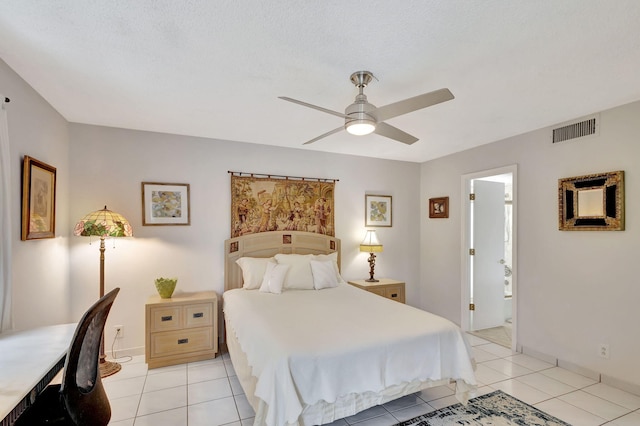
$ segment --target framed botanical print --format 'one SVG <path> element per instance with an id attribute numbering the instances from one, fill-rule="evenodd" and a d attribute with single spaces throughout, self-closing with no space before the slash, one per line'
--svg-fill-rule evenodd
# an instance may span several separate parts
<path id="1" fill-rule="evenodd" d="M 365 195 L 365 227 L 392 227 L 392 197 L 385 195 Z"/>
<path id="2" fill-rule="evenodd" d="M 449 218 L 449 197 L 440 197 L 438 198 L 433 198 L 429 199 L 429 218 Z"/>
<path id="3" fill-rule="evenodd" d="M 142 197 L 143 225 L 190 225 L 190 188 L 189 184 L 142 182 Z"/>
<path id="4" fill-rule="evenodd" d="M 25 240 L 51 238 L 55 238 L 55 214 L 56 192 L 56 168 L 33 158 L 28 156 L 24 156 L 23 163 L 22 196 L 22 225 L 21 240 Z"/>

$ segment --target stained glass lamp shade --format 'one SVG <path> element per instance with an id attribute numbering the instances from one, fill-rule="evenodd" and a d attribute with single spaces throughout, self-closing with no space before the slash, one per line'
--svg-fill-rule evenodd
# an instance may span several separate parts
<path id="1" fill-rule="evenodd" d="M 95 211 L 84 216 L 76 225 L 74 231 L 74 235 L 79 236 L 117 237 L 124 237 L 133 236 L 132 228 L 128 221 L 121 214 L 108 210 L 106 205 L 104 209 Z"/>
<path id="2" fill-rule="evenodd" d="M 76 225 L 73 233 L 77 236 L 96 236 L 100 238 L 100 298 L 104 297 L 104 263 L 105 241 L 105 237 L 128 237 L 133 236 L 132 228 L 126 218 L 119 214 L 109 210 L 105 207 L 104 209 L 95 211 L 84 216 Z M 116 362 L 107 361 L 104 351 L 104 332 L 103 334 L 100 355 L 100 367 L 101 377 L 105 377 L 117 373 L 121 368 L 120 364 Z"/>

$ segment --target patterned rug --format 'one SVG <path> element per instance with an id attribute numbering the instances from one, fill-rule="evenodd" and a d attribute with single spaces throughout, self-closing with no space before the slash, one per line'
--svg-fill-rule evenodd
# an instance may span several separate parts
<path id="1" fill-rule="evenodd" d="M 457 404 L 399 423 L 394 426 L 433 426 L 456 425 L 479 426 L 572 426 L 567 423 L 543 412 L 499 390 L 494 392 L 471 399 L 466 407 L 461 404 Z"/>

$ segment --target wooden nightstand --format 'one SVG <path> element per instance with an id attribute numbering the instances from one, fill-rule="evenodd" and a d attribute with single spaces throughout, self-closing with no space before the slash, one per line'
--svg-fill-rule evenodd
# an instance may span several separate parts
<path id="1" fill-rule="evenodd" d="M 166 299 L 161 298 L 157 295 L 150 297 L 145 306 L 146 327 L 145 332 L 145 359 L 149 368 L 155 368 L 170 365 L 203 360 L 214 358 L 218 350 L 218 308 L 216 292 L 185 293 Z"/>
<path id="2" fill-rule="evenodd" d="M 364 279 L 360 280 L 354 280 L 348 281 L 348 283 L 359 288 L 402 303 L 405 303 L 405 283 L 400 281 L 386 278 L 380 278 L 378 282 L 368 282 Z"/>

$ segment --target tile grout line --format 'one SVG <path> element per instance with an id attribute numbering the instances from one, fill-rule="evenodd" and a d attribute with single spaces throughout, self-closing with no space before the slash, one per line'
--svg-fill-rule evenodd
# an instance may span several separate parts
<path id="1" fill-rule="evenodd" d="M 614 421 L 616 419 L 608 420 L 603 418 L 596 414 L 561 399 L 559 398 L 562 396 L 579 391 L 584 391 L 586 388 L 602 382 L 599 380 L 592 384 L 586 385 L 578 388 L 549 376 L 543 375 L 549 379 L 574 388 L 572 391 L 555 396 L 549 395 L 552 397 L 530 405 L 535 406 L 542 403 L 556 399 L 603 420 L 606 423 L 601 423 L 601 425 Z M 556 368 L 560 368 L 574 374 L 581 375 L 565 369 L 556 364 L 540 370 L 536 370 L 526 374 L 511 377 L 511 378 L 493 383 L 493 384 L 503 382 L 510 380 L 515 380 L 522 384 L 532 388 L 543 393 L 545 392 L 519 380 L 517 378 L 538 373 Z M 520 367 L 527 368 L 516 363 L 510 360 L 506 360 L 507 357 L 511 357 L 520 353 L 513 354 L 506 356 L 500 356 L 481 348 L 481 346 L 486 346 L 495 342 L 490 342 L 472 346 L 472 348 L 478 348 L 493 355 L 498 356 L 496 359 L 502 359 L 520 366 Z M 586 392 L 586 393 L 601 400 L 615 405 L 625 409 L 627 408 L 596 395 Z M 489 366 L 490 365 L 485 365 L 485 367 L 502 374 L 504 373 Z M 632 410 L 616 418 L 623 417 L 633 412 Z M 495 360 L 488 360 L 478 363 L 478 365 L 493 361 Z M 491 387 L 491 383 L 486 385 L 487 386 Z"/>
<path id="2" fill-rule="evenodd" d="M 594 382 L 577 386 L 567 383 L 552 376 L 541 373 L 557 368 L 578 376 L 582 376 L 581 374 L 568 370 L 556 365 L 551 365 L 547 367 L 539 369 L 532 369 L 524 365 L 519 364 L 511 359 L 506 359 L 520 355 L 530 357 L 530 355 L 519 353 L 512 353 L 508 355 L 499 355 L 489 352 L 482 348 L 493 343 L 484 343 L 472 347 L 487 352 L 496 358 L 478 362 L 478 365 L 486 364 L 483 366 L 490 370 L 507 376 L 509 378 L 489 384 L 483 383 L 479 388 L 486 386 L 489 389 L 497 390 L 493 385 L 513 380 L 545 394 L 546 392 L 519 380 L 525 377 L 536 374 L 540 374 L 549 380 L 571 387 L 573 390 L 564 392 L 557 395 L 549 395 L 550 397 L 534 404 L 529 404 L 534 407 L 545 402 L 554 400 L 566 404 L 600 419 L 606 424 L 613 422 L 616 420 L 634 413 L 640 413 L 640 407 L 636 408 L 628 408 L 614 401 L 605 398 L 597 394 L 592 393 L 586 390 L 591 387 L 603 383 L 587 377 L 586 378 Z M 603 418 L 599 415 L 560 398 L 579 391 L 583 392 L 593 398 L 597 398 L 597 401 L 607 403 L 626 411 L 626 412 L 610 420 Z M 364 419 L 357 423 L 350 423 L 345 418 L 344 422 L 349 425 L 356 424 L 363 424 L 373 419 L 390 414 L 392 418 L 399 422 L 401 421 L 394 413 L 402 410 L 420 405 L 425 404 L 425 408 L 431 408 L 427 413 L 437 409 L 426 400 L 416 395 L 418 403 L 392 411 L 383 405 L 380 406 L 385 410 L 380 415 Z M 497 360 L 506 361 L 514 365 L 531 371 L 525 373 L 511 376 L 487 364 Z M 230 375 L 229 367 L 223 358 L 221 358 L 221 363 L 224 367 L 227 381 L 233 398 L 235 408 L 240 424 L 247 419 L 242 419 L 237 399 L 231 384 L 232 377 Z M 147 369 L 142 386 L 142 390 L 138 396 L 135 413 L 133 418 L 134 422 L 138 416 L 144 394 L 149 392 L 144 391 L 149 378 L 149 372 Z M 188 364 L 185 370 L 186 378 L 186 394 L 187 423 L 188 419 L 189 396 L 188 392 L 189 386 Z M 432 402 L 449 397 L 448 396 L 431 400 Z M 234 424 L 237 422 L 231 422 L 226 425 Z"/>

